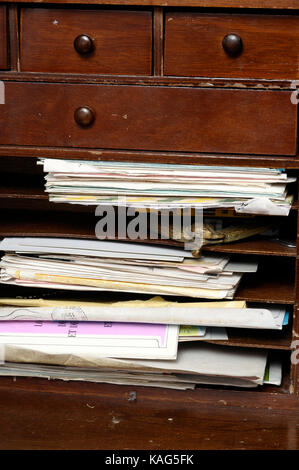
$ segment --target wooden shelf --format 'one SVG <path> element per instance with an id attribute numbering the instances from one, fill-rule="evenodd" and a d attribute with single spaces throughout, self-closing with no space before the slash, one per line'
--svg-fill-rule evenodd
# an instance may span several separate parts
<path id="1" fill-rule="evenodd" d="M 271 393 L 263 393 L 263 388 L 269 389 L 270 385 L 254 389 L 216 389 L 205 387 L 184 391 L 156 389 L 152 388 L 123 386 L 82 382 L 75 383 L 26 378 L 1 378 L 0 383 L 0 393 L 2 406 L 1 421 L 6 430 L 1 441 L 1 449 L 76 449 L 81 448 L 96 449 L 155 449 L 195 449 L 206 450 L 241 449 L 296 449 L 298 441 L 298 397 L 281 393 L 280 387 L 271 387 Z M 137 402 L 129 402 L 132 390 L 137 391 Z M 120 419 L 119 425 L 113 424 L 113 415 Z"/>
<path id="2" fill-rule="evenodd" d="M 66 237 L 88 239 L 95 239 L 95 225 L 98 220 L 94 215 L 83 213 L 78 214 L 61 212 L 39 212 L 11 211 L 7 210 L 2 212 L 2 218 L 0 226 L 0 237 L 29 237 Z M 172 240 L 166 240 L 150 240 L 150 244 L 158 244 L 182 247 L 183 243 Z M 137 239 L 133 242 L 148 243 L 148 240 Z M 119 239 L 122 241 L 130 241 L 127 239 Z"/>
<path id="3" fill-rule="evenodd" d="M 203 251 L 208 252 L 228 253 L 245 254 L 262 255 L 277 256 L 296 257 L 296 248 L 290 248 L 283 244 L 266 238 L 258 237 L 248 239 L 239 241 L 226 244 L 210 245 L 203 247 Z"/>
<path id="4" fill-rule="evenodd" d="M 267 278 L 260 274 L 252 276 L 248 275 L 244 275 L 234 298 L 236 300 L 245 300 L 249 302 L 276 303 L 275 304 L 295 304 L 295 293 L 294 280 L 288 278 L 288 276 L 282 277 L 278 267 L 277 273 L 272 274 L 268 273 Z"/>
<path id="5" fill-rule="evenodd" d="M 0 190 L 0 200 L 11 199 L 20 200 L 18 199 L 24 200 L 24 199 L 32 201 L 33 200 L 43 200 L 48 202 L 48 195 L 41 189 L 23 186 L 24 187 L 19 187 L 5 186 L 1 185 Z"/>
<path id="6" fill-rule="evenodd" d="M 281 330 L 262 330 L 230 328 L 227 328 L 228 340 L 218 341 L 207 340 L 207 342 L 229 346 L 233 346 L 255 348 L 265 349 L 286 350 L 291 350 L 292 332 L 290 327 L 286 326 Z"/>
<path id="7" fill-rule="evenodd" d="M 80 214 L 79 217 L 74 214 L 69 214 L 66 218 L 66 214 L 48 213 L 46 214 L 42 212 L 5 211 L 5 216 L 3 210 L 0 228 L 0 236 L 4 237 L 7 236 L 39 236 L 83 238 L 94 239 L 95 237 L 95 218 L 91 218 L 88 214 Z"/>
<path id="8" fill-rule="evenodd" d="M 95 225 L 98 219 L 93 214 L 80 212 L 79 216 L 73 212 L 70 213 L 62 211 L 47 212 L 46 214 L 42 211 L 34 212 L 12 211 L 8 210 L 2 213 L 2 217 L 0 229 L 0 237 L 11 236 L 41 236 L 84 238 L 95 239 Z M 296 248 L 290 248 L 278 242 L 264 238 L 255 237 L 250 239 L 238 241 L 227 244 L 211 245 L 207 245 L 203 247 L 203 252 L 230 253 L 244 255 L 263 255 L 296 258 Z M 172 240 L 146 240 L 138 239 L 134 242 L 157 244 L 164 244 L 181 247 L 184 245 L 180 242 Z M 32 196 L 28 191 L 29 197 L 35 200 L 35 196 Z M 22 202 L 24 193 L 19 196 Z M 130 241 L 127 239 L 122 239 L 122 241 Z M 1 206 L 1 195 L 0 197 L 0 208 Z"/>
<path id="9" fill-rule="evenodd" d="M 141 156 L 143 162 L 159 163 L 162 159 L 164 163 L 198 165 L 257 167 L 293 169 L 299 169 L 299 154 L 287 157 L 283 156 L 279 156 L 223 154 L 204 154 L 188 152 L 177 152 L 163 151 L 164 152 L 148 151 L 116 150 L 79 148 L 61 147 L 46 147 L 18 146 L 4 145 L 0 147 L 0 156 L 4 158 L 8 156 L 24 159 L 41 158 L 49 158 L 87 160 L 124 161 L 136 162 L 140 161 Z M 55 82 L 61 83 L 61 79 L 75 83 L 84 81 L 84 76 L 71 74 L 67 75 L 52 74 L 4 72 L 0 74 L 0 80 L 23 81 L 30 77 L 30 80 L 40 81 Z M 167 78 L 143 77 L 140 80 L 140 84 L 148 83 L 157 86 L 161 86 L 172 81 Z M 97 75 L 95 78 L 88 76 L 85 83 L 98 82 L 108 84 L 115 83 L 115 77 L 102 78 Z M 186 85 L 191 85 L 197 82 L 197 86 L 210 85 L 211 79 L 201 79 L 186 80 Z M 136 77 L 124 77 L 123 84 L 136 83 Z M 226 78 L 211 81 L 217 86 L 220 86 L 227 82 Z M 249 85 L 249 82 L 237 80 L 237 87 Z M 269 87 L 276 86 L 278 82 L 269 80 Z M 178 86 L 179 82 L 177 79 L 173 79 L 173 85 Z M 287 87 L 290 87 L 291 82 L 287 82 Z M 118 77 L 118 82 L 122 77 Z M 260 82 L 258 81 L 258 85 L 260 88 Z"/>

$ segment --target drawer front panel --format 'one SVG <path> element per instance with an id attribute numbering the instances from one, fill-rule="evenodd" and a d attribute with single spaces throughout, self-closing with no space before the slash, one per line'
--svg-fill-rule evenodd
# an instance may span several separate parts
<path id="1" fill-rule="evenodd" d="M 34 8 L 23 8 L 21 14 L 21 71 L 69 73 L 85 73 L 131 75 L 151 75 L 152 63 L 152 13 L 147 11 L 96 10 L 74 10 Z"/>
<path id="2" fill-rule="evenodd" d="M 288 79 L 299 79 L 299 16 L 263 15 L 223 15 L 202 14 L 194 12 L 186 13 L 167 13 L 165 20 L 165 74 L 176 76 L 195 76 L 241 78 Z"/>
<path id="3" fill-rule="evenodd" d="M 7 24 L 6 11 L 6 7 L 4 6 L 0 6 L 0 69 L 7 69 L 8 65 L 7 46 Z"/>
<path id="4" fill-rule="evenodd" d="M 290 102 L 291 91 L 270 91 L 163 87 L 57 84 L 45 84 L 6 82 L 6 104 L 0 108 L 0 144 L 61 147 L 74 147 L 168 151 L 212 152 L 226 153 L 288 155 L 296 155 L 297 106 Z"/>

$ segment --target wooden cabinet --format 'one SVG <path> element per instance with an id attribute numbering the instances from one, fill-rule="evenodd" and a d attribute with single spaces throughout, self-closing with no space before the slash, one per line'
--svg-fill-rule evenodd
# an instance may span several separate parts
<path id="1" fill-rule="evenodd" d="M 188 76 L 242 78 L 279 79 L 285 78 L 294 80 L 299 78 L 299 17 L 295 15 L 259 14 L 207 14 L 203 12 L 175 12 L 167 13 L 165 19 L 165 64 L 164 71 L 165 75 L 181 76 Z"/>
<path id="2" fill-rule="evenodd" d="M 21 13 L 21 46 L 20 67 L 22 71 L 39 72 L 53 72 L 128 75 L 151 75 L 152 61 L 152 11 L 112 10 L 106 9 L 94 10 L 43 8 L 22 8 Z"/>
<path id="3" fill-rule="evenodd" d="M 0 236 L 48 236 L 94 238 L 94 207 L 50 203 L 45 192 L 41 167 L 36 164 L 38 157 L 166 163 L 217 165 L 248 167 L 284 168 L 298 180 L 292 187 L 297 200 L 299 174 L 297 81 L 299 77 L 299 0 L 172 0 L 166 3 L 161 0 L 76 1 L 62 0 L 59 5 L 46 1 L 8 0 L 0 6 L 0 79 L 5 88 L 5 104 L 0 106 Z M 239 435 L 239 430 L 246 420 L 247 437 L 253 448 L 259 448 L 260 430 L 266 427 L 257 417 L 261 412 L 279 416 L 276 431 L 261 437 L 264 448 L 276 448 L 283 428 L 285 432 L 284 448 L 295 440 L 299 389 L 299 367 L 291 358 L 299 336 L 299 284 L 298 203 L 296 199 L 288 216 L 273 219 L 284 230 L 285 242 L 257 237 L 229 244 L 205 246 L 203 253 L 221 253 L 259 258 L 259 272 L 255 275 L 244 275 L 234 298 L 251 303 L 288 306 L 290 323 L 280 331 L 228 329 L 228 340 L 221 342 L 221 347 L 262 349 L 283 360 L 283 379 L 280 387 L 264 386 L 254 391 L 204 386 L 187 392 L 136 387 L 23 379 L 0 378 L 1 402 L 6 404 L 1 415 L 5 432 L 3 442 L 26 442 L 29 448 L 47 447 L 60 448 L 64 440 L 75 448 L 84 434 L 92 445 L 102 448 L 158 448 L 161 442 L 168 448 L 210 448 L 216 434 L 225 448 L 230 448 L 226 441 L 232 428 Z M 44 436 L 36 444 L 24 424 L 25 416 L 28 423 L 37 423 Z M 59 413 L 65 417 L 59 439 L 55 422 Z M 218 409 L 221 414 L 219 428 L 209 420 Z M 218 430 L 227 416 L 231 416 L 226 433 Z M 78 436 L 73 439 L 73 422 L 77 422 Z M 10 433 L 7 424 L 16 419 L 16 426 Z M 252 408 L 242 421 L 239 414 L 248 408 Z M 0 286 L 0 296 L 8 296 L 7 290 Z M 211 429 L 211 442 L 205 439 L 207 429 Z M 251 417 L 254 413 L 256 427 L 250 427 Z M 288 244 L 288 239 L 297 240 L 297 246 Z M 54 413 L 49 413 L 49 400 L 53 405 Z M 71 403 L 69 415 L 65 402 Z M 42 403 L 42 413 L 36 403 Z M 16 288 L 13 295 L 20 295 Z"/>

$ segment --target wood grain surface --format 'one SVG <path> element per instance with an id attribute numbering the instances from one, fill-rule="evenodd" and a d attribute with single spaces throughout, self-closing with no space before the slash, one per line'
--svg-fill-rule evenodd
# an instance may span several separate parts
<path id="1" fill-rule="evenodd" d="M 150 75 L 152 68 L 152 15 L 151 11 L 101 10 L 62 9 L 24 8 L 21 12 L 21 71 L 91 73 L 103 74 Z M 74 47 L 74 40 L 81 35 L 88 35 L 94 43 L 94 51 L 86 54 L 79 54 Z"/>
<path id="2" fill-rule="evenodd" d="M 94 216 L 89 213 L 54 209 L 43 192 L 40 173 L 33 171 L 34 157 L 122 160 L 193 164 L 256 166 L 299 169 L 297 150 L 297 107 L 290 103 L 291 80 L 298 77 L 298 0 L 170 0 L 63 0 L 58 9 L 56 0 L 7 0 L 7 5 L 15 7 L 8 12 L 10 40 L 9 57 L 5 56 L 7 38 L 0 42 L 0 70 L 10 61 L 11 71 L 1 71 L 0 78 L 6 84 L 6 106 L 0 109 L 0 154 L 8 159 L 0 168 L 4 179 L 0 188 L 1 225 L 0 236 L 72 236 L 94 239 Z M 299 337 L 298 291 L 299 287 L 299 237 L 296 250 L 257 238 L 236 243 L 230 247 L 230 253 L 260 255 L 261 267 L 257 276 L 244 276 L 235 298 L 265 304 L 282 303 L 293 311 L 289 326 L 278 332 L 230 330 L 228 344 L 240 347 L 265 348 L 285 359 L 282 387 L 265 386 L 252 391 L 210 387 L 184 392 L 150 388 L 27 379 L 0 378 L 0 449 L 299 449 L 298 409 L 299 375 L 298 365 L 291 364 L 292 341 Z M 225 57 L 220 46 L 227 31 L 241 35 L 244 48 L 242 54 L 233 58 Z M 73 40 L 80 34 L 90 35 L 95 42 L 95 52 L 82 58 L 74 49 Z M 91 107 L 95 120 L 91 127 L 83 128 L 74 121 L 74 112 L 79 107 Z M 202 14 L 204 10 L 181 9 L 190 6 L 239 9 Z M 0 39 L 6 25 L 5 6 L 0 5 Z M 18 47 L 18 7 L 23 5 L 21 16 L 20 58 Z M 164 8 L 168 19 L 177 18 L 163 23 Z M 166 73 L 177 76 L 163 77 L 163 61 Z M 95 5 L 116 5 L 107 9 Z M 228 246 L 217 251 L 228 253 Z M 268 9 L 258 12 L 247 8 Z M 164 37 L 166 57 L 163 57 Z M 22 182 L 23 173 L 28 181 Z"/>
<path id="3" fill-rule="evenodd" d="M 9 449 L 169 449 L 297 449 L 299 444 L 298 413 L 298 399 L 286 394 L 245 391 L 202 389 L 184 392 L 149 388 L 80 383 L 70 383 L 33 379 L 2 379 L 0 381 L 0 449 Z"/>
<path id="4" fill-rule="evenodd" d="M 90 160 L 123 161 L 136 162 L 140 161 L 157 163 L 157 162 L 181 164 L 214 165 L 228 165 L 246 167 L 250 166 L 292 169 L 299 169 L 299 163 L 298 154 L 293 157 L 276 156 L 225 154 L 202 154 L 191 152 L 170 152 L 164 151 L 160 152 L 148 151 L 136 151 L 95 148 L 89 149 L 85 148 L 55 147 L 44 146 L 4 145 L 0 145 L 0 156 L 3 157 L 11 156 L 19 159 L 36 157 L 61 158 L 78 160 Z"/>
<path id="5" fill-rule="evenodd" d="M 246 0 L 246 2 L 239 0 L 161 0 L 84 0 L 85 5 L 127 5 L 150 6 L 163 6 L 196 7 L 227 8 L 238 8 L 242 9 L 251 8 L 257 8 L 264 9 L 262 8 L 275 9 L 298 9 L 298 0 Z M 6 3 L 29 3 L 46 4 L 57 3 L 57 0 L 7 0 Z M 62 0 L 60 3 L 68 5 L 69 4 L 82 4 L 83 0 Z"/>
<path id="6" fill-rule="evenodd" d="M 265 79 L 285 78 L 294 79 L 299 78 L 299 16 L 293 16 L 224 14 L 209 14 L 202 12 L 176 12 L 170 11 L 165 18 L 165 46 L 164 75 L 185 76 L 258 78 Z M 242 42 L 242 51 L 236 56 L 231 56 L 225 50 L 222 44 L 225 37 L 230 34 L 237 35 Z"/>
<path id="7" fill-rule="evenodd" d="M 6 103 L 0 115 L 0 144 L 5 145 L 99 148 L 116 149 L 232 153 L 278 155 L 295 155 L 297 150 L 297 106 L 291 103 L 289 91 L 279 91 L 183 88 L 170 87 L 114 86 L 6 82 Z M 80 127 L 75 121 L 74 114 L 77 109 L 86 106 L 92 109 L 95 117 L 93 125 L 87 128 Z"/>

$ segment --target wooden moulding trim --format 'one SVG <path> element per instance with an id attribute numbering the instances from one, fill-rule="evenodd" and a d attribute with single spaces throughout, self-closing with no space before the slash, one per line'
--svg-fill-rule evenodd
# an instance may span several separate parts
<path id="1" fill-rule="evenodd" d="M 298 155 L 294 157 L 283 156 L 279 156 L 216 154 L 202 154 L 178 152 L 165 152 L 120 150 L 100 149 L 53 147 L 12 146 L 11 146 L 0 145 L 0 157 L 36 157 L 76 159 L 88 160 L 127 161 L 137 162 L 141 160 L 145 162 L 162 162 L 167 163 L 188 164 L 192 165 L 197 164 L 249 166 L 292 169 L 299 169 L 299 160 Z"/>
<path id="2" fill-rule="evenodd" d="M 201 87 L 214 88 L 218 87 L 225 88 L 256 89 L 261 90 L 272 89 L 277 90 L 281 89 L 294 90 L 293 80 L 261 79 L 222 78 L 192 77 L 160 76 L 162 68 L 162 50 L 161 37 L 155 35 L 155 51 L 156 69 L 155 76 L 139 76 L 117 75 L 84 74 L 72 73 L 54 73 L 3 71 L 0 72 L 0 79 L 10 81 L 21 81 L 55 83 L 106 84 L 107 85 L 143 85 L 160 86 Z M 154 21 L 157 25 L 161 34 L 162 22 L 161 15 L 156 15 Z"/>
<path id="3" fill-rule="evenodd" d="M 298 0 L 248 0 L 244 1 L 236 0 L 83 0 L 63 0 L 58 3 L 63 4 L 106 5 L 154 6 L 173 7 L 171 6 L 184 7 L 200 7 L 223 8 L 236 8 L 245 9 L 251 8 L 286 9 L 298 9 Z M 6 0 L 6 3 L 37 4 L 46 4 L 57 3 L 57 0 Z"/>

